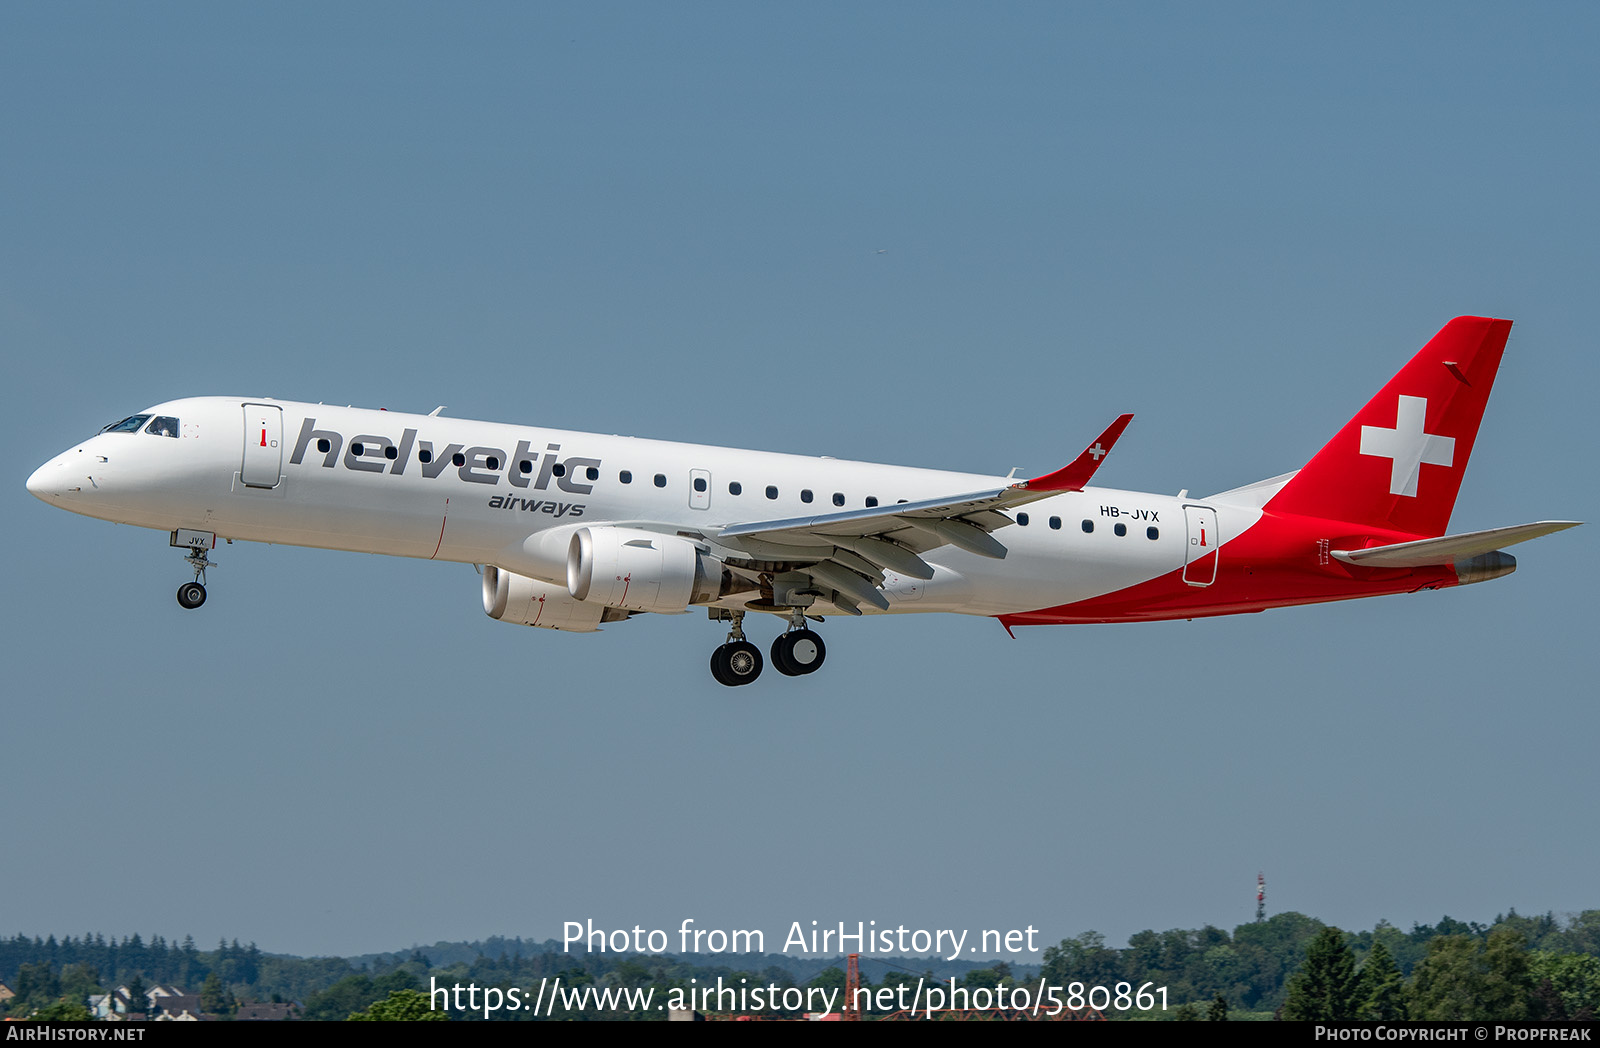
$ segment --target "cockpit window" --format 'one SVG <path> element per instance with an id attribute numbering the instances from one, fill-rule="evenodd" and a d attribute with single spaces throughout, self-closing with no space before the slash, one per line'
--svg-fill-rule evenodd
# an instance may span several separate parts
<path id="1" fill-rule="evenodd" d="M 152 417 L 146 413 L 129 417 L 119 422 L 107 425 L 102 429 L 102 433 L 136 432 Z"/>
<path id="2" fill-rule="evenodd" d="M 177 438 L 179 434 L 179 420 L 173 417 L 163 416 L 156 416 L 146 428 L 144 432 L 155 435 Z"/>

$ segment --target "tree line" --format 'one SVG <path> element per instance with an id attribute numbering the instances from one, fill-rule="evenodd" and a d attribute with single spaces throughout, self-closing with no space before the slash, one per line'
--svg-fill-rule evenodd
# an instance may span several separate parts
<path id="1" fill-rule="evenodd" d="M 1221 1018 L 1242 1013 L 1290 1018 L 1583 1018 L 1600 1009 L 1600 909 L 1565 918 L 1504 914 L 1485 925 L 1444 918 L 1435 925 L 1414 924 L 1408 933 L 1383 921 L 1370 931 L 1344 932 L 1300 913 L 1284 913 L 1228 931 L 1214 927 L 1138 932 L 1121 948 L 1109 947 L 1100 933 L 1087 931 L 1044 950 L 1042 967 L 1005 964 L 968 969 L 957 980 L 968 987 L 1078 983 L 1113 988 L 1119 983 L 1167 987 L 1168 1011 L 1141 1017 Z M 565 986 L 672 988 L 713 983 L 843 987 L 843 960 L 749 955 L 709 964 L 705 956 L 564 954 L 555 943 L 497 939 L 498 956 L 486 955 L 481 944 L 455 944 L 355 959 L 278 957 L 233 940 L 202 951 L 189 939 L 90 936 L 0 939 L 0 979 L 18 994 L 0 1012 L 14 1016 L 62 1004 L 81 1004 L 91 994 L 163 983 L 201 993 L 207 1010 L 225 1016 L 243 1001 L 298 1001 L 306 1018 L 343 1019 L 397 993 L 427 990 L 432 982 L 523 989 L 559 976 Z M 951 977 L 925 960 L 863 957 L 863 979 L 869 989 Z M 555 1019 L 656 1018 L 642 1015 L 563 1014 L 558 1008 Z M 493 1017 L 508 1020 L 533 1016 L 506 1011 Z"/>

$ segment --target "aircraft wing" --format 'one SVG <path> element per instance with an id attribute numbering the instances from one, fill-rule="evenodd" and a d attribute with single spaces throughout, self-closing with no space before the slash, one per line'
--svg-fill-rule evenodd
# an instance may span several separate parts
<path id="1" fill-rule="evenodd" d="M 1561 521 L 1542 521 L 1531 523 L 1357 550 L 1335 550 L 1330 553 L 1336 560 L 1362 567 L 1418 567 L 1445 564 L 1495 551 L 1504 547 L 1577 526 L 1583 522 Z"/>
<path id="2" fill-rule="evenodd" d="M 1003 560 L 1007 550 L 991 533 L 1014 522 L 1004 511 L 1086 486 L 1133 416 L 1127 413 L 1116 420 L 1070 464 L 1050 474 L 997 488 L 926 500 L 809 516 L 733 524 L 713 536 L 743 549 L 755 558 L 780 564 L 807 575 L 841 599 L 832 601 L 843 610 L 856 612 L 854 605 L 867 602 L 886 610 L 889 604 L 880 591 L 886 569 L 920 580 L 932 579 L 934 570 L 918 555 L 949 544 L 980 556 Z"/>

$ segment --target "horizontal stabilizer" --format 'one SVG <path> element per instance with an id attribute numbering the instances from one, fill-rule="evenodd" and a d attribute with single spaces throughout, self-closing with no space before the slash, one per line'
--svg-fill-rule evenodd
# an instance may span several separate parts
<path id="1" fill-rule="evenodd" d="M 1357 550 L 1335 550 L 1330 554 L 1336 559 L 1356 566 L 1382 568 L 1419 567 L 1451 563 L 1495 551 L 1504 547 L 1577 526 L 1583 522 L 1563 521 L 1544 521 Z"/>

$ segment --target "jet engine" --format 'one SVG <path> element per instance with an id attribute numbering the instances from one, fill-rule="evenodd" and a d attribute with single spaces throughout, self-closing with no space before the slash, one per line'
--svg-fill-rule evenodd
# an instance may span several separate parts
<path id="1" fill-rule="evenodd" d="M 637 611 L 681 614 L 691 605 L 715 601 L 722 592 L 724 571 L 721 562 L 682 537 L 637 529 L 606 526 L 582 528 L 573 534 L 568 548 L 567 571 L 568 591 L 573 599 Z"/>
<path id="2" fill-rule="evenodd" d="M 483 607 L 490 617 L 505 622 L 577 632 L 596 632 L 601 623 L 626 619 L 629 612 L 572 598 L 565 587 L 554 585 L 487 565 L 483 572 Z"/>

